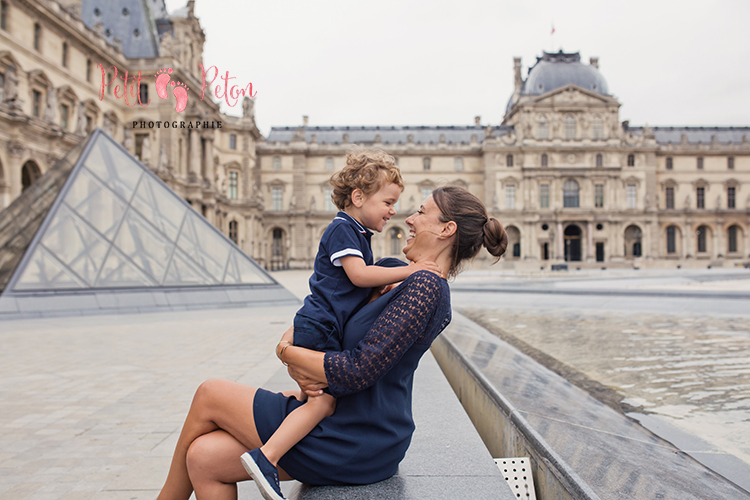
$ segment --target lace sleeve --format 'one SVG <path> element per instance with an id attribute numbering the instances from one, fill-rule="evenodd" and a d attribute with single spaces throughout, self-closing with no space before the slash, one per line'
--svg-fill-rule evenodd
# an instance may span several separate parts
<path id="1" fill-rule="evenodd" d="M 440 311 L 443 300 L 440 279 L 431 272 L 419 271 L 408 278 L 395 291 L 390 303 L 375 321 L 365 336 L 354 350 L 339 352 L 326 352 L 324 365 L 330 391 L 336 398 L 360 391 L 372 385 L 398 362 L 406 351 L 415 343 L 424 342 L 430 345 L 435 335 L 428 335 L 430 330 L 437 330 L 437 334 L 443 329 L 429 328 L 436 313 Z M 445 314 L 450 312 L 449 306 Z"/>

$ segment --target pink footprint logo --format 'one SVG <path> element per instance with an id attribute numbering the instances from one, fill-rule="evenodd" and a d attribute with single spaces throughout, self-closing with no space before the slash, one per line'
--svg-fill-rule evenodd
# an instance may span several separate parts
<path id="1" fill-rule="evenodd" d="M 162 99 L 166 99 L 168 95 L 167 92 L 167 86 L 170 82 L 171 76 L 169 75 L 173 72 L 172 68 L 162 68 L 154 75 L 156 79 L 156 91 L 158 96 Z"/>
<path id="2" fill-rule="evenodd" d="M 175 83 L 173 80 L 170 84 L 173 88 L 173 94 L 177 101 L 175 110 L 178 112 L 182 112 L 187 106 L 188 95 L 187 91 L 189 90 L 184 83 L 180 82 Z"/>

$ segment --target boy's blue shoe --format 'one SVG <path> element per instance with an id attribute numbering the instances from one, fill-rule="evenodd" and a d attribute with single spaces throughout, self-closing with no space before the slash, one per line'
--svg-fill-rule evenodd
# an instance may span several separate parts
<path id="1" fill-rule="evenodd" d="M 263 497 L 267 500 L 281 500 L 285 499 L 281 490 L 280 485 L 277 468 L 271 464 L 258 447 L 242 455 L 241 460 L 244 467 L 256 483 Z"/>

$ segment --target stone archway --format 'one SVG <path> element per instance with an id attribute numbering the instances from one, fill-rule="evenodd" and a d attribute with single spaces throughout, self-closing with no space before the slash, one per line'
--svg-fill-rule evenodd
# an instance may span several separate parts
<path id="1" fill-rule="evenodd" d="M 581 261 L 582 249 L 582 230 L 577 224 L 569 224 L 564 231 L 564 251 L 565 261 Z"/>
<path id="2" fill-rule="evenodd" d="M 269 252 L 268 264 L 271 271 L 285 269 L 288 267 L 286 256 L 286 233 L 283 228 L 275 227 L 270 231 L 271 241 Z"/>
<path id="3" fill-rule="evenodd" d="M 22 185 L 22 191 L 24 191 L 36 181 L 41 175 L 41 171 L 39 167 L 34 160 L 28 160 L 22 167 L 21 173 Z"/>
<path id="4" fill-rule="evenodd" d="M 632 224 L 625 229 L 624 236 L 624 254 L 626 259 L 634 259 L 642 256 L 642 238 L 643 234 L 640 228 L 636 225 Z"/>
<path id="5" fill-rule="evenodd" d="M 505 228 L 508 239 L 508 250 L 505 255 L 505 260 L 515 259 L 519 259 L 521 256 L 521 235 L 520 231 L 517 227 L 510 225 Z"/>

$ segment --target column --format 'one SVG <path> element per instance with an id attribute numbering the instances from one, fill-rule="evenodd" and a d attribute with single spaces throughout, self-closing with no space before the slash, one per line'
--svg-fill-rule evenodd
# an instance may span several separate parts
<path id="1" fill-rule="evenodd" d="M 565 257 L 563 246 L 564 240 L 562 221 L 557 221 L 557 237 L 555 253 L 556 260 L 560 261 L 564 261 Z"/>
<path id="2" fill-rule="evenodd" d="M 587 227 L 587 239 L 586 258 L 586 262 L 590 262 L 594 261 L 594 257 L 593 250 L 594 252 L 593 235 L 593 222 L 588 220 Z"/>
<path id="3" fill-rule="evenodd" d="M 200 178 L 201 146 L 200 137 L 197 131 L 193 130 L 189 130 L 189 146 L 188 169 L 188 182 L 195 183 L 199 182 Z"/>
<path id="4" fill-rule="evenodd" d="M 692 230 L 692 223 L 686 223 L 684 227 L 683 243 L 683 258 L 687 258 L 688 256 L 692 256 L 693 252 L 690 246 L 691 242 L 690 234 Z"/>
<path id="5" fill-rule="evenodd" d="M 213 137 L 207 136 L 202 138 L 204 142 L 204 152 L 202 170 L 202 177 L 208 181 L 213 186 L 216 173 L 214 168 L 213 161 L 213 153 L 212 149 L 213 143 Z"/>
<path id="6" fill-rule="evenodd" d="M 721 254 L 722 256 L 726 253 L 722 247 L 722 231 L 721 227 L 722 225 L 720 221 L 717 221 L 717 225 L 714 231 L 713 238 L 713 252 L 712 250 L 713 259 L 717 259 Z"/>

